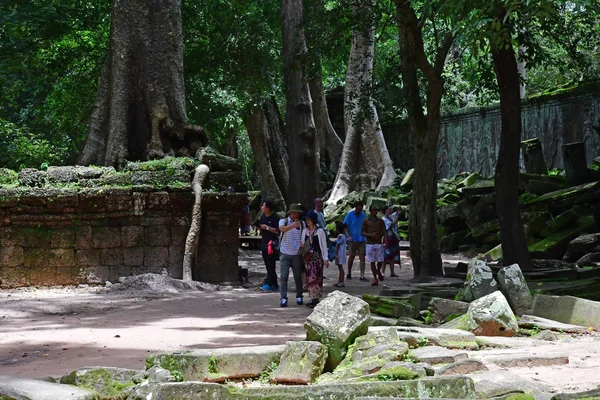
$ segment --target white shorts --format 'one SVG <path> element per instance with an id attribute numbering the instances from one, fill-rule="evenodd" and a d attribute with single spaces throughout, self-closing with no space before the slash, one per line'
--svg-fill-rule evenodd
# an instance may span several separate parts
<path id="1" fill-rule="evenodd" d="M 369 262 L 383 262 L 384 260 L 384 249 L 382 244 L 367 244 L 366 247 L 366 261 Z"/>

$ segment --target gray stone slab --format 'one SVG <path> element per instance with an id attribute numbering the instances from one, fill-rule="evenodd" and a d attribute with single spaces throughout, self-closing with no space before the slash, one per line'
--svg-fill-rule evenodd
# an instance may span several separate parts
<path id="1" fill-rule="evenodd" d="M 302 341 L 298 342 L 291 341 L 286 343 L 286 348 L 281 357 L 281 360 L 271 379 L 272 382 L 282 384 L 310 384 L 322 374 L 327 356 L 327 347 L 319 342 Z"/>
<path id="2" fill-rule="evenodd" d="M 19 400 L 93 400 L 96 398 L 92 392 L 69 385 L 64 385 L 37 380 L 20 378 L 0 375 L 0 399 L 6 396 L 8 400 L 14 399 Z"/>
<path id="3" fill-rule="evenodd" d="M 436 376 L 457 375 L 465 375 L 483 371 L 488 371 L 488 369 L 481 361 L 473 359 L 463 359 L 444 366 L 438 369 L 435 374 Z"/>
<path id="4" fill-rule="evenodd" d="M 534 298 L 532 315 L 564 323 L 578 325 L 586 327 L 592 327 L 598 331 L 600 328 L 600 302 L 568 296 L 535 295 Z"/>
<path id="5" fill-rule="evenodd" d="M 398 319 L 392 318 L 383 317 L 379 316 L 371 315 L 369 323 L 369 326 L 396 326 L 398 322 Z"/>
<path id="6" fill-rule="evenodd" d="M 461 360 L 467 359 L 468 355 L 462 351 L 449 349 L 438 346 L 427 346 L 418 348 L 409 351 L 409 355 L 418 362 L 423 362 L 431 364 L 439 364 L 452 363 Z"/>
<path id="7" fill-rule="evenodd" d="M 420 346 L 425 340 L 430 344 L 453 349 L 478 349 L 475 337 L 472 333 L 456 329 L 425 328 L 419 327 L 412 327 L 396 326 L 399 338 L 407 342 L 409 346 L 416 347 Z M 370 327 L 369 332 L 388 328 L 382 327 Z"/>
<path id="8" fill-rule="evenodd" d="M 480 347 L 501 348 L 528 348 L 532 347 L 545 346 L 549 344 L 546 341 L 523 337 L 503 337 L 477 336 L 476 339 L 477 342 Z"/>
<path id="9" fill-rule="evenodd" d="M 170 352 L 154 354 L 148 357 L 146 363 L 148 367 L 156 365 L 171 371 L 176 370 L 180 372 L 185 380 L 215 382 L 223 382 L 229 379 L 251 378 L 259 376 L 263 372 L 274 362 L 278 363 L 285 349 L 285 345 L 276 345 L 274 346 L 258 346 L 231 348 L 194 350 L 183 352 Z"/>
<path id="10" fill-rule="evenodd" d="M 215 400 L 227 399 L 236 400 L 269 399 L 286 400 L 321 400 L 325 399 L 348 400 L 369 396 L 390 398 L 390 397 L 430 399 L 438 398 L 449 399 L 476 399 L 474 382 L 471 378 L 462 376 L 455 377 L 434 377 L 417 380 L 401 381 L 350 383 L 342 383 L 322 385 L 294 386 L 286 386 L 282 385 L 244 388 L 198 382 L 152 384 L 138 387 L 128 400 L 146 400 L 150 398 L 154 400 L 204 400 L 208 399 Z"/>
<path id="11" fill-rule="evenodd" d="M 304 326 L 306 333 L 306 339 L 312 341 L 318 341 L 326 345 L 328 349 L 328 356 L 325 367 L 325 371 L 333 371 L 345 356 L 349 345 L 353 343 L 356 338 L 367 333 L 370 316 L 369 304 L 356 297 L 340 291 L 335 291 L 330 294 L 315 307 L 313 312 L 309 315 Z"/>
<path id="12" fill-rule="evenodd" d="M 530 356 L 521 356 L 516 354 L 512 356 L 496 356 L 474 355 L 472 359 L 477 359 L 484 362 L 494 364 L 504 368 L 535 367 L 545 366 L 564 365 L 569 363 L 569 359 L 567 355 L 561 356 L 551 356 L 549 357 L 528 355 Z"/>
<path id="13" fill-rule="evenodd" d="M 589 327 L 585 327 L 577 325 L 563 323 L 545 318 L 535 316 L 527 315 L 523 315 L 518 322 L 520 328 L 531 329 L 549 330 L 559 332 L 581 334 L 586 334 L 590 333 Z"/>
<path id="14" fill-rule="evenodd" d="M 491 371 L 486 371 L 471 375 L 471 377 L 475 382 L 476 391 L 481 394 L 483 398 L 492 399 L 498 399 L 505 398 L 514 394 L 524 393 L 532 396 L 537 400 L 549 400 L 552 396 L 553 389 L 542 383 L 524 379 L 517 374 L 509 371 L 495 370 Z"/>

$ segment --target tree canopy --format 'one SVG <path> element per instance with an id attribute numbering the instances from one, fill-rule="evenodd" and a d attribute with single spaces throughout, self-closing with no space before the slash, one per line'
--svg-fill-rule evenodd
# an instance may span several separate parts
<path id="1" fill-rule="evenodd" d="M 0 4 L 0 164 L 11 168 L 38 167 L 43 163 L 62 164 L 74 162 L 83 143 L 108 46 L 111 3 L 107 0 L 91 3 L 78 0 L 27 1 Z M 281 2 L 273 0 L 250 2 L 238 0 L 183 2 L 184 71 L 189 121 L 204 126 L 212 143 L 219 151 L 229 152 L 236 136 L 244 137 L 243 117 L 252 106 L 273 95 L 283 105 L 283 67 L 281 33 Z M 519 0 L 505 0 L 506 7 L 516 16 L 517 32 L 513 40 L 527 50 L 518 56 L 526 63 L 526 96 L 534 96 L 559 87 L 597 78 L 600 71 L 600 22 L 595 2 L 562 2 Z M 450 52 L 443 72 L 445 94 L 442 99 L 442 111 L 463 107 L 489 104 L 499 100 L 488 45 L 476 35 L 488 21 L 483 18 L 487 2 L 469 2 L 465 0 L 445 2 L 431 0 L 410 2 L 419 15 L 423 15 L 422 26 L 425 51 L 430 55 L 435 51 L 440 32 L 449 29 L 457 32 L 457 40 Z M 305 28 L 311 55 L 320 59 L 325 89 L 334 89 L 343 85 L 350 46 L 352 27 L 357 23 L 352 17 L 350 0 L 305 1 Z M 389 0 L 376 2 L 373 94 L 381 120 L 392 121 L 406 117 L 398 49 L 398 35 L 394 21 L 394 3 Z M 461 20 L 453 19 L 450 13 L 467 8 L 467 17 Z"/>

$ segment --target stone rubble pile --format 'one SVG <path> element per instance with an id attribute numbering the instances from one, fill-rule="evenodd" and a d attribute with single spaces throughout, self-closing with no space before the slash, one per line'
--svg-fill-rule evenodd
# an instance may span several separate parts
<path id="1" fill-rule="evenodd" d="M 503 294 L 504 280 L 500 279 L 495 290 L 474 300 L 465 308 L 464 303 L 433 300 L 439 312 L 437 320 L 444 320 L 455 311 L 465 313 L 438 328 L 402 326 L 368 326 L 372 322 L 368 304 L 360 299 L 338 291 L 331 293 L 316 307 L 306 323 L 307 340 L 275 346 L 262 346 L 188 351 L 153 354 L 147 358 L 145 369 L 139 371 L 105 367 L 89 367 L 76 370 L 62 377 L 58 383 L 0 376 L 0 399 L 112 399 L 116 400 L 221 399 L 359 399 L 363 398 L 490 399 L 512 398 L 527 399 L 557 399 L 578 398 L 563 394 L 553 395 L 551 387 L 524 379 L 511 372 L 512 368 L 565 365 L 570 361 L 568 355 L 556 354 L 541 356 L 531 352 L 507 353 L 487 353 L 485 349 L 497 347 L 524 349 L 547 345 L 548 339 L 505 337 L 528 331 L 547 332 L 558 338 L 567 338 L 571 335 L 594 334 L 591 330 L 600 328 L 600 303 L 571 297 L 535 296 L 531 305 L 526 308 L 531 314 L 517 318 L 510 307 L 521 307 L 522 303 L 511 303 Z M 518 280 L 518 274 L 511 275 L 512 265 L 506 273 L 507 280 Z M 595 396 L 596 392 L 586 392 L 586 396 Z"/>

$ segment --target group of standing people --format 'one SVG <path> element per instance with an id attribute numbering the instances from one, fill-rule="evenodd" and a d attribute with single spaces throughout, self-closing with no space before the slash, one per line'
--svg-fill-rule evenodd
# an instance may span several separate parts
<path id="1" fill-rule="evenodd" d="M 288 307 L 288 280 L 291 269 L 295 284 L 296 305 L 304 305 L 303 292 L 307 290 L 309 299 L 305 306 L 314 307 L 321 300 L 323 291 L 323 271 L 329 264 L 329 233 L 326 228 L 322 200 L 318 198 L 314 200 L 315 209 L 306 212 L 300 204 L 293 204 L 289 207 L 286 218 L 280 219 L 274 214 L 274 204 L 268 200 L 261 204 L 261 215 L 258 226 L 261 231 L 262 241 L 262 255 L 267 271 L 267 277 L 261 291 L 281 291 L 280 307 Z M 368 218 L 363 211 L 364 203 L 360 201 L 354 204 L 354 209 L 346 215 L 343 223 L 337 221 L 334 259 L 339 271 L 338 281 L 334 286 L 345 287 L 345 279 L 352 279 L 352 267 L 357 254 L 360 262 L 360 281 L 369 281 L 365 276 L 365 264 L 370 261 L 373 278 L 372 285 L 378 285 L 379 280 L 384 280 L 385 266 L 389 264 L 392 277 L 397 276 L 394 272 L 394 263 L 400 264 L 399 247 L 399 239 L 397 228 L 399 213 L 388 207 L 382 207 L 383 218 L 378 217 L 378 208 L 371 204 Z M 277 258 L 280 262 L 280 285 L 278 285 L 276 266 Z M 347 254 L 348 273 L 344 275 Z"/>
<path id="2" fill-rule="evenodd" d="M 259 223 L 262 239 L 262 254 L 267 270 L 267 280 L 260 290 L 269 291 L 275 291 L 279 289 L 281 296 L 280 307 L 288 307 L 288 280 L 291 269 L 295 284 L 296 305 L 304 304 L 303 296 L 304 286 L 303 282 L 305 279 L 309 298 L 305 306 L 314 307 L 322 297 L 323 279 L 323 270 L 328 267 L 328 244 L 321 199 L 315 199 L 315 209 L 305 213 L 300 204 L 292 204 L 285 218 L 279 219 L 275 216 L 273 203 L 269 201 L 263 202 L 261 208 L 262 213 Z M 276 262 L 279 256 L 281 285 L 277 286 Z"/>
<path id="3" fill-rule="evenodd" d="M 344 219 L 344 228 L 348 243 L 348 271 L 345 279 L 352 279 L 352 269 L 355 257 L 359 256 L 359 281 L 369 281 L 365 276 L 366 261 L 370 263 L 373 276 L 372 285 L 376 286 L 384 279 L 385 267 L 390 264 L 390 277 L 397 277 L 393 269 L 396 263 L 400 264 L 400 240 L 397 228 L 400 215 L 399 211 L 387 206 L 382 207 L 383 219 L 378 216 L 379 209 L 373 203 L 369 208 L 369 217 L 363 212 L 364 206 L 363 201 L 358 201 Z"/>

